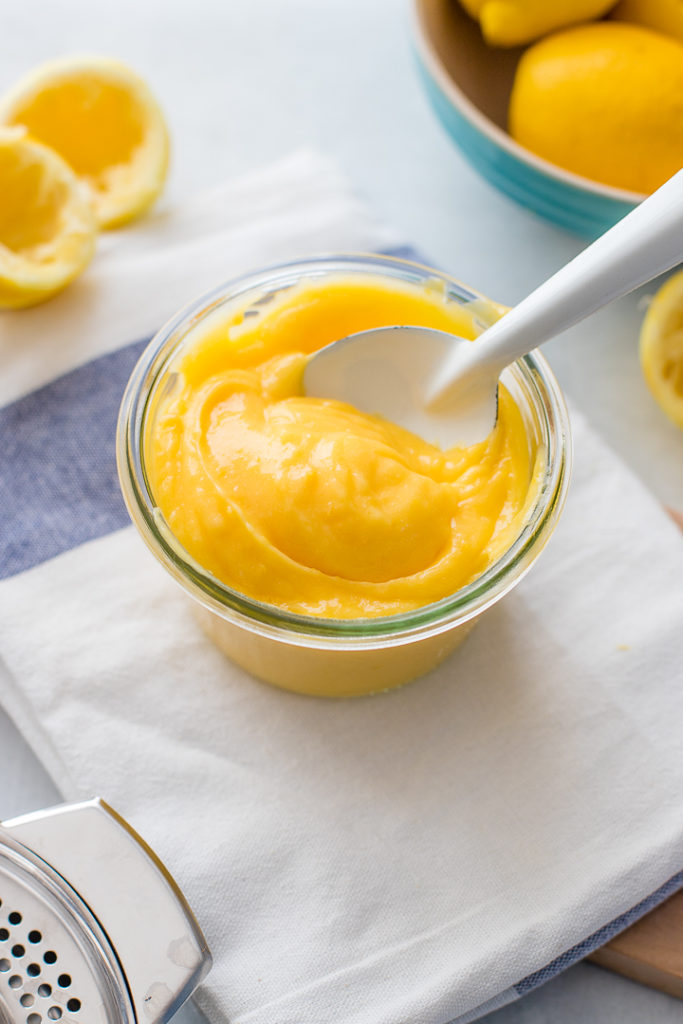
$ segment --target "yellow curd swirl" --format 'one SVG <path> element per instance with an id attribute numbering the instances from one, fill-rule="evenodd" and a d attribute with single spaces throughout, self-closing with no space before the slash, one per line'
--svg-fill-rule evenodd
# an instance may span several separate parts
<path id="1" fill-rule="evenodd" d="M 312 351 L 356 331 L 399 323 L 433 327 L 473 338 L 476 332 L 468 309 L 451 300 L 437 282 L 426 286 L 350 273 L 304 281 L 250 306 L 234 307 L 192 330 L 172 368 L 173 384 L 157 399 L 146 438 L 146 458 L 152 494 L 172 534 L 193 559 L 225 585 L 246 596 L 294 613 L 340 619 L 386 616 L 425 606 L 448 596 L 479 576 L 511 543 L 536 492 L 536 461 L 520 412 L 509 394 L 501 388 L 497 425 L 488 439 L 479 445 L 443 451 L 395 425 L 340 402 L 308 397 L 301 392 L 302 371 Z"/>

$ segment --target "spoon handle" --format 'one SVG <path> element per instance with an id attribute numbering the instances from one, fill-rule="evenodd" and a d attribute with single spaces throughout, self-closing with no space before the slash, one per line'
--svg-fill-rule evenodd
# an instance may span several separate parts
<path id="1" fill-rule="evenodd" d="M 622 219 L 483 333 L 466 359 L 445 367 L 430 395 L 432 401 L 443 399 L 455 382 L 465 382 L 471 361 L 472 369 L 486 367 L 499 374 L 505 366 L 586 317 L 598 309 L 683 261 L 683 169 Z"/>

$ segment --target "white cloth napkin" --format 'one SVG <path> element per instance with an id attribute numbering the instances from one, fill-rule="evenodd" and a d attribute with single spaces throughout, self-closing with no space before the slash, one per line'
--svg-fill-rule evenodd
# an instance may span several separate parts
<path id="1" fill-rule="evenodd" d="M 287 694 L 251 679 L 216 651 L 194 624 L 184 596 L 144 548 L 112 494 L 100 510 L 93 474 L 112 457 L 113 439 L 62 464 L 63 443 L 44 450 L 33 436 L 52 439 L 76 411 L 81 427 L 96 438 L 95 413 L 118 399 L 120 358 L 183 302 L 231 275 L 267 263 L 323 250 L 386 248 L 396 240 L 373 222 L 326 160 L 307 153 L 111 238 L 81 283 L 40 310 L 6 315 L 0 328 L 4 486 L 11 519 L 0 563 L 0 638 L 2 701 L 68 799 L 103 795 L 157 850 L 185 892 L 212 947 L 216 963 L 197 999 L 214 1024 L 438 1024 L 469 1020 L 518 996 L 600 944 L 683 882 L 683 686 L 683 542 L 659 505 L 575 415 L 575 473 L 566 511 L 545 553 L 519 587 L 484 618 L 462 648 L 439 670 L 412 685 L 377 697 L 333 702 Z M 43 475 L 20 480 L 23 506 L 11 506 L 12 483 L 38 465 Z"/>

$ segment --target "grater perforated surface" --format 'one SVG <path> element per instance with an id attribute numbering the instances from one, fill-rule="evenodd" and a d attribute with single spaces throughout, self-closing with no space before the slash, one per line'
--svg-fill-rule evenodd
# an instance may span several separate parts
<path id="1" fill-rule="evenodd" d="M 46 864 L 19 844 L 3 837 L 0 847 L 0 1024 L 48 1024 L 54 1020 L 66 1024 L 134 1024 L 136 1018 L 126 997 L 126 982 L 104 934 L 86 906 L 64 880 Z"/>

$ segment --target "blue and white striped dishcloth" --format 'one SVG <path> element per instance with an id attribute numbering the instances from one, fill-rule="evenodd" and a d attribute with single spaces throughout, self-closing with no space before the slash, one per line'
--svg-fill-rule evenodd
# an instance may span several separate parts
<path id="1" fill-rule="evenodd" d="M 215 966 L 198 999 L 211 1021 L 235 1024 L 384 1024 L 465 1022 L 522 995 L 591 951 L 683 884 L 683 689 L 680 685 L 683 549 L 678 533 L 637 480 L 575 415 L 575 478 L 564 518 L 535 570 L 480 625 L 452 660 L 428 677 L 391 695 L 333 703 L 286 694 L 256 682 L 226 661 L 196 629 L 183 596 L 146 551 L 127 520 L 114 471 L 114 425 L 122 389 L 145 340 L 178 306 L 221 281 L 256 266 L 323 251 L 387 249 L 397 240 L 373 221 L 326 159 L 305 152 L 107 240 L 87 274 L 63 295 L 34 310 L 4 314 L 0 323 L 0 642 L 2 701 L 68 798 L 101 794 L 129 818 L 165 860 L 195 908 L 214 953 Z"/>

